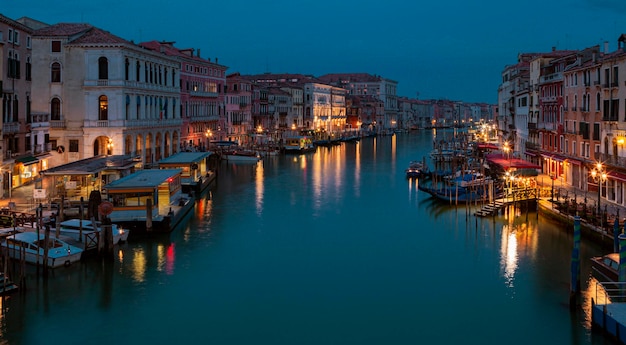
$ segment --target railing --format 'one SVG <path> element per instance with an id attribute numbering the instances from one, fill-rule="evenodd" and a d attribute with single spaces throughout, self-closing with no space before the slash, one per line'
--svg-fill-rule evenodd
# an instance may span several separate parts
<path id="1" fill-rule="evenodd" d="M 19 123 L 17 122 L 10 122 L 8 123 L 3 123 L 2 125 L 2 129 L 4 134 L 17 133 L 19 132 Z"/>

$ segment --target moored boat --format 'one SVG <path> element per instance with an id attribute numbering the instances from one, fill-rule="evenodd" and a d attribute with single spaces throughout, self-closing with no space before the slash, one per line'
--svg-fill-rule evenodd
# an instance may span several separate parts
<path id="1" fill-rule="evenodd" d="M 234 150 L 228 150 L 223 152 L 223 156 L 227 161 L 232 162 L 258 162 L 261 158 L 259 154 L 255 151 L 239 149 Z"/>
<path id="2" fill-rule="evenodd" d="M 426 166 L 421 162 L 415 161 L 411 161 L 408 168 L 405 171 L 407 179 L 408 178 L 417 178 L 425 176 L 428 172 L 428 167 Z"/>
<path id="3" fill-rule="evenodd" d="M 283 149 L 286 154 L 298 154 L 312 152 L 316 152 L 316 147 L 313 143 L 311 138 L 307 136 L 296 136 L 292 137 L 287 137 L 284 144 Z"/>
<path id="4" fill-rule="evenodd" d="M 617 282 L 619 279 L 619 253 L 611 253 L 604 255 L 591 258 L 591 264 L 592 272 L 600 282 Z"/>
<path id="5" fill-rule="evenodd" d="M 102 223 L 97 221 L 96 220 L 95 226 L 90 220 L 70 219 L 60 223 L 59 234 L 77 241 L 87 242 L 87 236 L 92 233 L 99 233 L 102 229 Z M 129 234 L 129 230 L 124 229 L 116 224 L 112 224 L 111 226 L 113 238 L 113 244 L 117 244 L 121 242 L 126 242 Z M 55 229 L 51 229 L 51 233 L 56 231 Z M 82 233 L 83 238 L 80 237 Z"/>
<path id="6" fill-rule="evenodd" d="M 63 266 L 68 266 L 80 260 L 82 255 L 83 250 L 68 243 L 60 239 L 49 236 L 47 243 L 44 235 L 33 232 L 17 233 L 6 238 L 1 245 L 11 258 L 21 260 L 22 258 L 26 262 L 32 264 L 44 264 L 44 257 L 46 247 L 47 249 L 47 266 L 51 268 L 55 268 Z"/>

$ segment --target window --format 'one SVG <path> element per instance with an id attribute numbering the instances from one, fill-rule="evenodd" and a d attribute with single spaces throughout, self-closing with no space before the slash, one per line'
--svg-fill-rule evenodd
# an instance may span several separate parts
<path id="1" fill-rule="evenodd" d="M 69 152 L 79 152 L 79 140 L 72 139 L 70 140 L 69 141 Z"/>
<path id="2" fill-rule="evenodd" d="M 19 57 L 17 53 L 14 53 L 10 51 L 9 53 L 8 64 L 8 76 L 9 78 L 20 79 L 20 68 Z"/>
<path id="3" fill-rule="evenodd" d="M 32 71 L 31 56 L 27 57 L 25 75 L 25 77 L 27 81 L 31 81 L 32 79 Z"/>
<path id="4" fill-rule="evenodd" d="M 13 42 L 15 45 L 19 45 L 20 43 L 19 37 L 19 33 L 18 31 L 14 31 L 14 37 Z"/>
<path id="5" fill-rule="evenodd" d="M 50 112 L 51 120 L 55 121 L 59 121 L 60 119 L 61 112 L 60 105 L 60 100 L 57 98 L 53 98 L 51 101 Z"/>
<path id="6" fill-rule="evenodd" d="M 54 83 L 60 83 L 61 81 L 61 68 L 60 63 L 56 62 L 54 62 L 51 67 L 51 82 Z"/>
<path id="7" fill-rule="evenodd" d="M 102 80 L 104 80 L 108 79 L 108 61 L 106 57 L 100 57 L 98 60 L 98 78 Z"/>
<path id="8" fill-rule="evenodd" d="M 99 97 L 99 113 L 98 120 L 103 121 L 109 120 L 108 119 L 108 98 L 103 95 Z"/>
<path id="9" fill-rule="evenodd" d="M 31 39 L 31 37 L 29 36 L 27 36 L 26 43 L 27 48 L 29 48 L 30 49 L 32 44 Z"/>
<path id="10" fill-rule="evenodd" d="M 61 41 L 55 40 L 54 39 L 51 43 L 51 51 L 54 52 L 61 52 Z"/>
<path id="11" fill-rule="evenodd" d="M 125 80 L 129 80 L 129 67 L 130 63 L 128 58 L 126 58 L 125 61 Z"/>

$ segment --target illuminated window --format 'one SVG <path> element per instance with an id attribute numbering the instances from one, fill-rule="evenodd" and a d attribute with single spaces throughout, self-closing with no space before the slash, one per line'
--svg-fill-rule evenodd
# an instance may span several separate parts
<path id="1" fill-rule="evenodd" d="M 98 120 L 104 121 L 108 120 L 108 98 L 103 95 L 99 97 L 99 115 Z"/>

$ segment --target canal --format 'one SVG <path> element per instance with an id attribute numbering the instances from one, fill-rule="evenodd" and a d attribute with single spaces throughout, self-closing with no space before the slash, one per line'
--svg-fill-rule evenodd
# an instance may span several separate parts
<path id="1" fill-rule="evenodd" d="M 164 237 L 135 239 L 117 248 L 113 262 L 92 260 L 54 271 L 45 281 L 30 270 L 23 291 L 3 300 L 0 327 L 0 344 L 192 344 L 498 344 L 614 344 L 590 328 L 588 303 L 595 293 L 589 282 L 589 257 L 602 253 L 595 245 L 582 242 L 582 295 L 574 314 L 569 309 L 571 233 L 533 213 L 508 212 L 495 218 L 477 219 L 463 207 L 443 205 L 417 189 L 417 181 L 408 181 L 403 172 L 411 160 L 420 160 L 431 151 L 433 140 L 447 140 L 452 133 L 423 131 L 361 140 L 330 148 L 320 147 L 313 155 L 268 157 L 258 164 L 222 162 L 216 186 L 198 203 L 187 225 Z"/>

